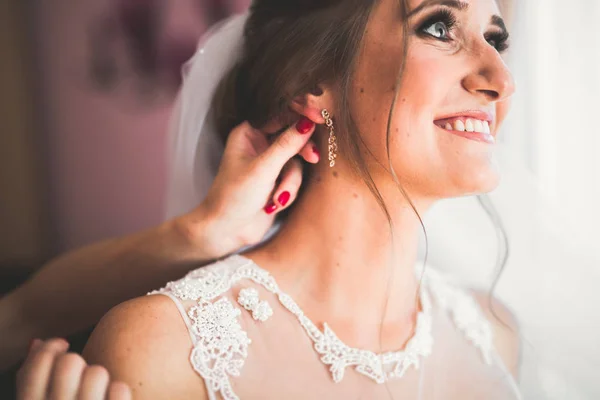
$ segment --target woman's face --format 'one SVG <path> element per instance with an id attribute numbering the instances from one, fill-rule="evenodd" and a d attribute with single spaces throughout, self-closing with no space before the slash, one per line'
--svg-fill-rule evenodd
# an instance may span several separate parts
<path id="1" fill-rule="evenodd" d="M 512 77 L 501 56 L 506 47 L 506 32 L 495 0 L 464 0 L 460 1 L 408 0 L 408 54 L 390 129 L 390 150 L 392 165 L 400 181 L 410 194 L 434 199 L 486 192 L 494 189 L 500 180 L 493 159 L 495 136 L 505 114 L 506 104 L 514 89 Z M 369 149 L 380 162 L 387 166 L 386 137 L 389 107 L 394 96 L 396 80 L 403 54 L 403 22 L 399 0 L 381 0 L 373 11 L 368 24 L 363 46 L 359 55 L 352 96 L 352 108 L 359 128 Z"/>

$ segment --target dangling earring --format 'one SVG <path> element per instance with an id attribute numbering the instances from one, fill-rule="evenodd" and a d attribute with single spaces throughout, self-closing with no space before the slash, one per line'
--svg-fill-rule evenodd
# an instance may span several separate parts
<path id="1" fill-rule="evenodd" d="M 330 167 L 334 167 L 336 163 L 337 153 L 338 149 L 337 144 L 337 139 L 334 130 L 333 121 L 327 110 L 323 108 L 322 115 L 329 130 L 329 134 L 328 145 L 329 155 Z"/>

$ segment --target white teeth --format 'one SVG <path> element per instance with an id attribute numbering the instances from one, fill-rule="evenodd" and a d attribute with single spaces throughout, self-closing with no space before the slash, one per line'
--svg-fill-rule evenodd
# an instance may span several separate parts
<path id="1" fill-rule="evenodd" d="M 480 133 L 491 135 L 490 122 L 476 119 L 471 119 L 469 118 L 464 120 L 458 119 L 452 121 L 448 121 L 444 124 L 439 124 L 440 128 L 450 131 L 471 132 L 475 132 Z"/>
<path id="2" fill-rule="evenodd" d="M 487 134 L 491 134 L 490 126 L 489 125 L 488 121 L 484 121 L 483 126 L 484 130 L 483 132 Z"/>
<path id="3" fill-rule="evenodd" d="M 475 129 L 474 128 L 473 121 L 471 119 L 467 119 L 465 123 L 465 130 L 468 132 L 474 132 Z"/>
<path id="4" fill-rule="evenodd" d="M 454 124 L 454 130 L 459 131 L 465 132 L 465 127 L 464 123 L 460 120 L 456 120 Z"/>

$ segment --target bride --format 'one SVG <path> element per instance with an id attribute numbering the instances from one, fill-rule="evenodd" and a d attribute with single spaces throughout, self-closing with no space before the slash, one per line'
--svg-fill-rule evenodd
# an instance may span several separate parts
<path id="1" fill-rule="evenodd" d="M 489 192 L 500 183 L 494 157 L 496 136 L 515 86 L 502 57 L 509 38 L 495 1 L 377 0 L 327 1 L 255 0 L 248 16 L 234 18 L 214 32 L 194 58 L 184 92 L 197 94 L 181 107 L 179 135 L 204 135 L 198 144 L 207 143 L 246 119 L 258 127 L 275 117 L 289 126 L 299 114 L 298 130 L 316 130 L 317 150 L 329 160 L 309 168 L 304 190 L 270 242 L 193 272 L 149 296 L 124 303 L 105 316 L 92 335 L 84 353 L 88 362 L 105 365 L 113 378 L 129 383 L 136 398 L 309 399 L 498 399 L 521 398 L 515 382 L 519 355 L 518 332 L 511 315 L 501 304 L 488 302 L 487 295 L 462 288 L 450 277 L 416 261 L 422 217 L 437 200 Z M 286 193 L 275 193 L 267 211 L 290 202 Z M 219 79 L 228 69 L 214 96 L 209 82 L 195 81 L 194 76 Z M 235 57 L 233 69 L 219 64 L 219 58 Z M 183 146 L 189 153 L 211 155 L 206 149 Z M 214 100 L 210 106 L 203 96 Z"/>

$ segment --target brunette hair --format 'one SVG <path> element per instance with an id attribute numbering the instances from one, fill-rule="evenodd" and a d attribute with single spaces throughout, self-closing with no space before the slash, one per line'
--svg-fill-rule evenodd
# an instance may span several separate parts
<path id="1" fill-rule="evenodd" d="M 296 97 L 313 91 L 322 83 L 330 84 L 336 92 L 336 108 L 335 122 L 338 129 L 338 147 L 354 169 L 363 179 L 386 216 L 391 229 L 392 220 L 384 201 L 369 171 L 361 149 L 369 150 L 366 146 L 351 113 L 350 96 L 356 63 L 371 12 L 380 0 L 253 0 L 244 32 L 244 45 L 241 59 L 221 82 L 214 97 L 213 108 L 217 128 L 224 140 L 234 127 L 247 120 L 253 127 L 261 127 L 273 119 L 278 119 L 285 125 L 291 124 L 296 117 L 288 107 Z M 389 171 L 397 186 L 419 219 L 425 236 L 425 265 L 428 253 L 428 239 L 426 230 L 420 214 L 398 180 L 391 163 L 390 150 L 390 134 L 392 118 L 404 69 L 408 46 L 408 25 L 403 23 L 403 53 L 396 81 L 394 98 L 389 110 L 386 139 L 388 161 L 385 168 Z M 499 242 L 504 251 L 499 254 L 495 287 L 508 257 L 508 245 L 506 235 L 495 209 L 487 196 L 483 195 L 479 199 L 484 210 L 488 213 L 497 229 Z M 408 13 L 407 0 L 398 0 L 400 9 L 400 18 L 405 20 Z"/>
<path id="2" fill-rule="evenodd" d="M 217 128 L 222 135 L 227 135 L 231 129 L 246 120 L 257 128 L 276 118 L 286 125 L 296 118 L 288 107 L 294 98 L 313 91 L 322 83 L 330 83 L 336 92 L 336 109 L 335 122 L 338 129 L 338 144 L 340 151 L 363 179 L 390 221 L 390 215 L 367 167 L 360 149 L 364 143 L 350 111 L 350 92 L 356 61 L 371 12 L 379 0 L 254 0 L 244 32 L 245 41 L 242 58 L 221 83 L 214 100 L 214 107 Z"/>

